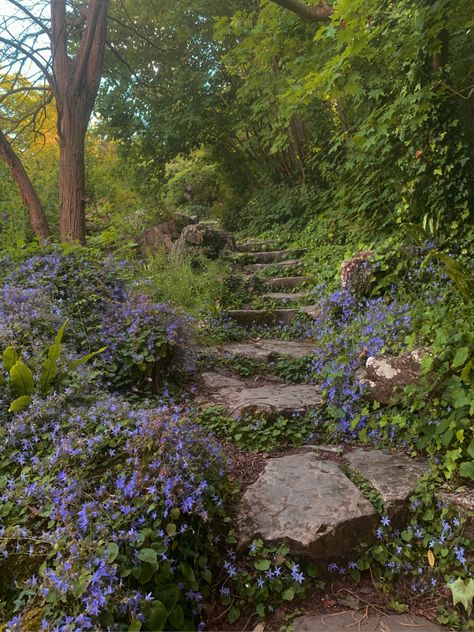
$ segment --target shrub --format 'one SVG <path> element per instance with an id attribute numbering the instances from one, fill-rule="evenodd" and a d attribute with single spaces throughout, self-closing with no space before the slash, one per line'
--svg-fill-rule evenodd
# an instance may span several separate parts
<path id="1" fill-rule="evenodd" d="M 105 258 L 86 249 L 77 247 L 64 250 L 54 247 L 48 250 L 27 258 L 18 264 L 12 261 L 3 261 L 7 270 L 0 288 L 0 342 L 4 348 L 12 344 L 20 347 L 25 358 L 38 354 L 53 336 L 65 320 L 71 321 L 64 342 L 71 354 L 89 353 L 105 346 L 107 350 L 95 363 L 101 366 L 113 387 L 147 389 L 152 385 L 155 391 L 166 376 L 192 369 L 193 360 L 188 337 L 188 322 L 182 317 L 177 315 L 168 305 L 156 303 L 137 288 L 131 287 L 132 270 L 129 264 L 117 260 L 111 256 Z"/>

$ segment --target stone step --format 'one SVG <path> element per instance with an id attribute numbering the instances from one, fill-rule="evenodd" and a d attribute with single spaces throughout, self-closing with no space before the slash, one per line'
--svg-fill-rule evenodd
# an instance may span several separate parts
<path id="1" fill-rule="evenodd" d="M 389 450 L 378 450 L 357 448 L 345 455 L 344 459 L 352 470 L 360 475 L 379 493 L 384 505 L 384 513 L 391 519 L 392 523 L 403 523 L 406 519 L 409 497 L 413 492 L 415 482 L 430 470 L 425 460 L 410 457 L 402 453 L 395 454 Z"/>
<path id="2" fill-rule="evenodd" d="M 303 555 L 316 560 L 331 558 L 349 558 L 359 546 L 370 546 L 376 539 L 375 528 L 379 522 L 379 517 L 375 509 L 358 488 L 344 473 L 337 462 L 326 460 L 312 451 L 268 460 L 263 472 L 257 480 L 247 488 L 237 512 L 237 527 L 239 543 L 246 546 L 256 537 L 261 537 L 267 545 L 286 540 L 292 554 Z M 356 449 L 345 457 L 359 472 L 359 464 L 363 462 L 365 472 L 370 474 L 370 483 L 378 490 L 386 504 L 384 511 L 396 507 L 406 506 L 409 497 L 416 488 L 425 469 L 418 461 L 409 459 L 406 455 L 371 449 Z M 376 462 L 378 467 L 368 472 L 367 467 Z M 401 516 L 397 513 L 397 521 Z"/>
<path id="3" fill-rule="evenodd" d="M 259 263 L 247 264 L 242 267 L 243 272 L 247 274 L 253 274 L 256 272 L 264 272 L 267 270 L 274 268 L 276 271 L 280 269 L 284 269 L 299 268 L 303 266 L 303 261 L 300 259 L 289 259 L 289 260 L 272 263 Z"/>
<path id="4" fill-rule="evenodd" d="M 256 379 L 244 379 L 228 372 L 216 371 L 202 373 L 202 394 L 198 402 L 204 405 L 223 406 L 229 415 L 238 419 L 246 415 L 258 416 L 272 419 L 279 416 L 290 417 L 297 413 L 302 413 L 322 407 L 324 402 L 322 397 L 317 387 L 309 384 L 288 384 L 277 378 L 263 377 Z"/>
<path id="5" fill-rule="evenodd" d="M 297 318 L 305 315 L 315 319 L 319 309 L 317 305 L 294 308 L 255 309 L 242 309 L 226 310 L 225 316 L 245 327 L 258 326 L 272 326 L 282 324 L 289 325 Z"/>
<path id="6" fill-rule="evenodd" d="M 346 610 L 342 612 L 332 612 L 301 616 L 292 620 L 292 632 L 349 632 L 353 630 L 359 632 L 441 632 L 450 630 L 420 615 L 404 614 L 383 614 L 376 608 L 377 612 L 368 614 L 363 603 L 360 610 Z"/>
<path id="7" fill-rule="evenodd" d="M 250 252 L 252 253 L 261 251 L 265 251 L 277 248 L 278 244 L 273 240 L 249 240 L 244 243 L 237 244 L 236 247 L 237 252 Z"/>
<path id="8" fill-rule="evenodd" d="M 266 287 L 272 289 L 294 289 L 309 283 L 313 280 L 311 277 L 305 276 L 292 276 L 290 277 L 285 277 L 264 279 L 263 282 Z"/>
<path id="9" fill-rule="evenodd" d="M 245 255 L 252 259 L 253 263 L 276 263 L 299 258 L 305 254 L 306 249 L 286 250 L 264 251 L 258 252 L 242 252 L 241 255 Z"/>
<path id="10" fill-rule="evenodd" d="M 299 292 L 292 293 L 278 292 L 271 293 L 262 294 L 262 298 L 267 299 L 270 301 L 275 301 L 285 303 L 301 301 L 307 298 L 307 293 Z"/>
<path id="11" fill-rule="evenodd" d="M 264 339 L 262 340 L 227 344 L 212 351 L 221 357 L 240 358 L 245 358 L 258 363 L 266 363 L 277 360 L 281 358 L 303 358 L 312 354 L 314 347 L 314 343 L 306 342 Z"/>

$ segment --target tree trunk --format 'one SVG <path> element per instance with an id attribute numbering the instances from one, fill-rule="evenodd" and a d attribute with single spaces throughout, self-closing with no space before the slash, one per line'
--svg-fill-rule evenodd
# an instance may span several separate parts
<path id="1" fill-rule="evenodd" d="M 21 161 L 11 146 L 4 133 L 0 130 L 0 156 L 6 163 L 10 169 L 12 176 L 19 188 L 23 200 L 28 209 L 31 225 L 36 236 L 41 242 L 45 242 L 50 236 L 50 231 L 45 213 L 38 195 Z"/>
<path id="2" fill-rule="evenodd" d="M 60 206 L 60 237 L 62 242 L 78 242 L 84 245 L 86 238 L 85 205 L 85 140 L 87 124 L 86 115 L 78 98 L 77 103 L 68 103 L 60 108 L 59 141 L 60 157 L 59 180 Z"/>
<path id="3" fill-rule="evenodd" d="M 88 4 L 82 7 L 81 13 L 85 23 L 85 29 L 74 57 L 70 57 L 68 50 L 68 38 L 66 0 L 51 0 L 51 43 L 54 77 L 53 90 L 56 100 L 58 115 L 58 131 L 60 150 L 60 169 L 59 178 L 60 200 L 60 236 L 62 241 L 85 243 L 86 235 L 85 206 L 85 135 L 100 83 L 103 68 L 109 0 L 89 0 Z"/>

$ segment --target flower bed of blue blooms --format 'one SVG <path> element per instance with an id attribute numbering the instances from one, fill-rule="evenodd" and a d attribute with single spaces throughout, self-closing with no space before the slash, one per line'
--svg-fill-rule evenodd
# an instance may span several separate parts
<path id="1" fill-rule="evenodd" d="M 132 287 L 127 276 L 127 266 L 111 258 L 101 259 L 79 249 L 64 251 L 53 248 L 48 252 L 28 257 L 21 261 L 3 261 L 0 295 L 0 343 L 5 350 L 0 400 L 0 615 L 9 630 L 164 629 L 194 629 L 199 622 L 202 601 L 209 595 L 212 578 L 209 560 L 218 555 L 214 533 L 222 505 L 221 493 L 225 484 L 224 462 L 212 440 L 191 422 L 186 411 L 164 399 L 134 406 L 118 391 L 150 391 L 150 386 L 163 387 L 164 378 L 192 365 L 187 322 L 167 306 L 154 304 L 148 297 Z M 7 412 L 10 401 L 8 374 L 12 356 L 31 383 L 31 404 L 15 413 Z M 54 357 L 54 377 L 62 376 L 47 393 L 33 387 L 40 382 L 47 348 L 66 320 L 60 358 Z M 76 358 L 103 347 L 107 349 L 79 367 Z"/>

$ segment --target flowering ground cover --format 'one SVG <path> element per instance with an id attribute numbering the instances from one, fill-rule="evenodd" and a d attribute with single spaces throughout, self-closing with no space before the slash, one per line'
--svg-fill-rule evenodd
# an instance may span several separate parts
<path id="1" fill-rule="evenodd" d="M 318 441 L 386 445 L 430 457 L 432 473 L 412 498 L 408 524 L 400 530 L 381 512 L 376 545 L 346 561 L 331 560 L 325 572 L 344 581 L 359 582 L 368 570 L 380 590 L 390 591 L 395 582 L 404 582 L 419 599 L 440 599 L 442 621 L 461 628 L 467 622 L 462 610 L 447 610 L 446 585 L 452 586 L 452 596 L 469 609 L 472 566 L 463 518 L 434 496 L 441 482 L 472 481 L 472 388 L 468 357 L 472 336 L 467 315 L 472 305 L 455 300 L 453 287 L 439 267 L 413 268 L 398 285 L 363 296 L 320 284 L 313 291 L 312 301 L 320 307 L 313 319 L 304 318 L 287 327 L 251 331 L 252 335 L 313 340 L 312 355 L 294 362 L 279 360 L 273 371 L 291 381 L 305 381 L 320 385 L 325 399 L 324 409 L 293 418 L 230 420 L 219 410 L 198 411 L 170 399 L 166 384 L 191 372 L 194 366 L 192 323 L 167 305 L 156 303 L 144 282 L 137 283 L 133 264 L 83 248 L 51 248 L 3 258 L 0 291 L 0 341 L 4 352 L 0 398 L 0 605 L 6 630 L 169 630 L 218 629 L 223 620 L 237 627 L 242 616 L 272 617 L 278 605 L 290 603 L 322 585 L 316 567 L 291 557 L 285 544 L 268 547 L 257 538 L 246 551 L 239 550 L 232 526 L 232 509 L 240 492 L 231 478 L 218 436 L 253 455 Z M 428 379 L 405 393 L 403 400 L 386 407 L 368 403 L 356 373 L 368 356 L 397 352 L 416 344 L 429 344 L 437 361 L 425 364 L 426 374 L 436 371 L 436 380 Z M 206 342 L 249 336 L 249 332 L 213 316 L 198 333 Z M 240 362 L 240 370 L 252 375 L 252 367 Z"/>

